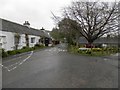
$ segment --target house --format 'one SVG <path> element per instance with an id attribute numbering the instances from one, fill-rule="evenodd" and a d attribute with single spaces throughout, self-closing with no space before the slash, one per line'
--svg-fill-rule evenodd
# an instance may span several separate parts
<path id="1" fill-rule="evenodd" d="M 45 40 L 46 38 L 50 38 L 50 36 L 44 31 L 36 29 L 30 27 L 30 23 L 28 21 L 24 21 L 26 22 L 22 25 L 14 22 L 12 22 L 4 19 L 0 19 L 0 47 L 4 49 L 5 49 L 5 51 L 11 50 L 20 49 L 26 46 L 30 47 L 34 47 L 37 44 L 44 44 L 45 46 Z"/>
<path id="2" fill-rule="evenodd" d="M 43 31 L 45 35 L 49 36 L 47 37 L 45 37 L 44 40 L 45 46 L 52 46 L 52 36 L 51 38 L 50 33 L 51 31 L 46 30 L 42 27 L 41 31 Z"/>
<path id="3" fill-rule="evenodd" d="M 110 46 L 118 46 L 120 44 L 118 40 L 120 39 L 117 37 L 102 37 L 97 39 L 92 43 L 96 46 L 100 46 L 102 45 L 105 46 L 103 45 L 107 46 L 105 45 Z M 86 39 L 84 37 L 80 37 L 79 40 L 79 44 L 84 45 L 88 43 Z"/>

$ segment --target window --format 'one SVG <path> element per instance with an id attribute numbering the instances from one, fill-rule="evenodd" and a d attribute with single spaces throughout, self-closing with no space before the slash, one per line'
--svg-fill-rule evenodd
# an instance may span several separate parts
<path id="1" fill-rule="evenodd" d="M 35 43 L 35 38 L 31 38 L 31 43 Z"/>

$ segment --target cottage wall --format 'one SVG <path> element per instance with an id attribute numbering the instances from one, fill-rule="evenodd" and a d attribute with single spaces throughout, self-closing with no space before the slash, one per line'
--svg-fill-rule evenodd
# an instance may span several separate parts
<path id="1" fill-rule="evenodd" d="M 34 47 L 36 43 L 37 44 L 41 44 L 40 41 L 41 37 L 50 38 L 50 36 L 44 31 L 36 29 L 29 27 L 27 27 L 23 25 L 12 22 L 7 20 L 1 19 L 0 20 L 0 34 L 2 33 L 2 35 L 0 35 L 0 44 L 0 48 L 4 48 L 6 50 L 4 51 L 19 49 L 23 48 L 25 45 L 26 47 L 26 42 L 28 44 L 27 45 L 29 45 L 29 47 Z M 29 44 L 25 41 L 27 40 L 26 39 L 26 35 L 28 35 L 28 39 L 27 39 L 29 43 Z M 1 39 L 2 37 L 2 41 Z"/>
<path id="2" fill-rule="evenodd" d="M 4 50 L 6 51 L 10 50 L 14 50 L 14 33 L 10 32 L 0 31 L 0 33 L 1 33 L 5 36 L 1 39 L 3 39 L 2 44 L 2 48 L 6 49 Z"/>
<path id="3" fill-rule="evenodd" d="M 34 44 L 39 44 L 39 42 L 40 36 L 28 35 L 29 39 L 29 47 L 34 47 L 36 45 Z M 34 42 L 32 42 L 31 38 L 34 38 Z"/>
<path id="4" fill-rule="evenodd" d="M 26 47 L 26 43 L 25 34 L 21 34 L 20 37 L 19 46 L 18 44 L 18 49 L 22 49 L 25 45 Z"/>
<path id="5" fill-rule="evenodd" d="M 10 32 L 0 31 L 0 33 L 3 33 L 1 34 L 5 36 L 2 36 L 2 40 L 3 38 L 2 43 L 2 48 L 6 49 L 5 50 L 5 51 L 14 50 L 15 48 L 15 42 L 14 44 L 15 40 L 15 36 L 14 38 L 15 34 L 16 33 Z M 39 44 L 39 42 L 40 36 L 28 35 L 29 41 L 29 47 L 33 47 L 36 45 L 34 44 Z M 25 34 L 19 34 L 20 36 L 19 44 L 18 45 L 18 49 L 20 49 L 24 47 L 25 45 L 26 47 L 26 41 Z M 31 41 L 31 38 L 34 38 L 34 42 Z"/>

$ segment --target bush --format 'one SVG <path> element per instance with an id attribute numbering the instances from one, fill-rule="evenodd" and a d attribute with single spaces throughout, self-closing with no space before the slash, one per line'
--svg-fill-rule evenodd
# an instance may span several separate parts
<path id="1" fill-rule="evenodd" d="M 87 50 L 86 53 L 87 54 L 91 54 L 93 52 L 91 50 Z"/>
<path id="2" fill-rule="evenodd" d="M 42 46 L 42 48 L 46 46 L 42 45 L 40 45 L 41 48 Z"/>
<path id="3" fill-rule="evenodd" d="M 102 49 L 100 48 L 92 48 L 92 51 L 96 51 L 94 52 L 98 51 L 102 51 Z"/>
<path id="4" fill-rule="evenodd" d="M 118 52 L 120 53 L 120 48 L 118 48 Z"/>
<path id="5" fill-rule="evenodd" d="M 19 54 L 25 52 L 25 49 L 17 49 L 19 50 L 15 50 L 16 54 Z"/>
<path id="6" fill-rule="evenodd" d="M 35 47 L 41 47 L 41 45 L 39 44 L 35 44 Z"/>
<path id="7" fill-rule="evenodd" d="M 27 46 L 25 46 L 21 49 L 9 51 L 5 52 L 5 50 L 3 49 L 0 50 L 0 52 L 1 50 L 0 55 L 2 55 L 2 57 L 7 57 L 9 55 L 13 55 L 22 53 L 34 50 L 39 49 L 44 47 L 46 46 L 42 45 L 36 44 L 34 47 L 30 48 Z"/>
<path id="8" fill-rule="evenodd" d="M 27 46 L 25 46 L 21 49 L 28 49 L 30 47 Z"/>
<path id="9" fill-rule="evenodd" d="M 74 52 L 74 53 L 78 52 L 78 48 L 75 46 L 71 45 L 70 47 L 70 51 Z"/>
<path id="10" fill-rule="evenodd" d="M 119 48 L 117 47 L 108 47 L 106 48 L 105 48 L 102 50 L 112 53 L 110 52 L 115 53 L 119 52 Z"/>
<path id="11" fill-rule="evenodd" d="M 4 51 L 6 50 L 2 49 L 2 57 L 7 57 L 8 55 L 8 53 Z"/>
<path id="12" fill-rule="evenodd" d="M 21 49 L 9 51 L 7 51 L 8 55 L 12 55 L 19 54 L 25 52 L 27 52 L 33 50 L 32 48 L 24 47 Z"/>
<path id="13" fill-rule="evenodd" d="M 44 45 L 36 44 L 33 48 L 34 50 L 37 49 L 45 47 Z"/>
<path id="14" fill-rule="evenodd" d="M 119 52 L 119 48 L 112 48 L 112 50 L 111 51 L 115 53 L 118 53 Z"/>
<path id="15" fill-rule="evenodd" d="M 8 55 L 15 55 L 16 53 L 16 51 L 14 50 L 12 51 L 7 51 Z"/>

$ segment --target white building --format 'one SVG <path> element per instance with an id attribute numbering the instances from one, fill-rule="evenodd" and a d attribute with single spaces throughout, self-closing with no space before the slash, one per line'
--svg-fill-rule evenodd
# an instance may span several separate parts
<path id="1" fill-rule="evenodd" d="M 12 22 L 7 20 L 1 19 L 0 20 L 0 47 L 4 49 L 6 50 L 4 51 L 19 49 L 23 48 L 25 46 L 34 47 L 36 43 L 37 44 L 44 44 L 44 38 L 50 38 L 50 36 L 44 32 L 45 31 L 35 29 L 30 27 L 30 25 L 28 21 L 25 21 L 25 23 L 23 25 Z"/>

